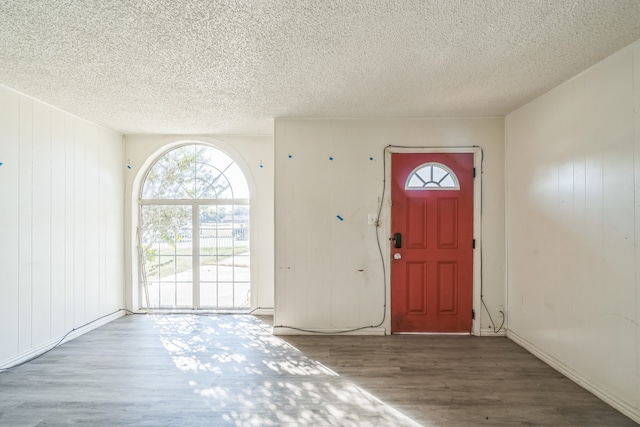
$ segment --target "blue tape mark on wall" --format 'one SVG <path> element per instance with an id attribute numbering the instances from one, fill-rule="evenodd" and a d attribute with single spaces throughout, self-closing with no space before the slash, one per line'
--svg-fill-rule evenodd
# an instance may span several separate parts
<path id="1" fill-rule="evenodd" d="M 292 159 L 293 157 L 292 153 L 291 155 L 290 153 L 288 156 L 289 159 Z"/>
<path id="2" fill-rule="evenodd" d="M 264 167 L 262 161 L 260 161 L 259 168 L 263 168 Z"/>
<path id="3" fill-rule="evenodd" d="M 375 159 L 373 157 L 369 157 L 369 160 L 372 161 Z"/>
<path id="4" fill-rule="evenodd" d="M 131 169 L 131 165 L 127 165 L 127 168 L 130 169 Z"/>
<path id="5" fill-rule="evenodd" d="M 1 166 L 5 163 L 2 162 L 0 162 L 0 166 Z"/>
<path id="6" fill-rule="evenodd" d="M 329 158 L 330 161 L 333 161 L 334 159 L 333 155 L 332 157 L 331 155 Z"/>
<path id="7" fill-rule="evenodd" d="M 342 217 L 339 215 L 335 216 L 341 221 L 344 221 L 343 217 Z"/>

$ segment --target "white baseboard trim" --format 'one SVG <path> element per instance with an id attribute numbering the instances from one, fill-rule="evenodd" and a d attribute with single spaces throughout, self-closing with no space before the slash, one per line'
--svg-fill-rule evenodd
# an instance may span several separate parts
<path id="1" fill-rule="evenodd" d="M 507 331 L 504 329 L 495 334 L 492 328 L 484 328 L 480 330 L 480 336 L 483 337 L 503 337 L 507 336 Z"/>
<path id="2" fill-rule="evenodd" d="M 553 368 L 561 373 L 608 404 L 636 422 L 640 424 L 640 408 L 637 408 L 613 395 L 609 391 L 594 383 L 586 377 L 568 366 L 553 356 L 528 341 L 512 331 L 510 329 L 507 333 L 507 337 Z"/>
<path id="3" fill-rule="evenodd" d="M 255 308 L 251 313 L 252 315 L 263 316 L 273 316 L 274 314 L 274 309 L 272 308 Z"/>
<path id="4" fill-rule="evenodd" d="M 61 340 L 62 336 L 59 337 L 46 343 L 19 354 L 9 359 L 2 361 L 0 365 L 0 370 L 4 370 L 16 365 L 26 362 L 48 351 L 57 345 L 61 345 L 69 341 L 95 329 L 121 317 L 127 314 L 125 310 L 120 310 L 71 331 Z"/>
<path id="5" fill-rule="evenodd" d="M 273 329 L 273 335 L 316 335 L 320 334 L 327 335 L 375 335 L 377 336 L 386 334 L 386 329 L 381 327 L 367 328 L 349 332 L 341 332 L 346 329 L 335 329 L 307 328 L 301 327 L 301 329 L 306 329 L 309 331 L 302 331 L 288 327 L 276 326 Z M 308 332 L 310 331 L 318 331 L 316 332 Z"/>

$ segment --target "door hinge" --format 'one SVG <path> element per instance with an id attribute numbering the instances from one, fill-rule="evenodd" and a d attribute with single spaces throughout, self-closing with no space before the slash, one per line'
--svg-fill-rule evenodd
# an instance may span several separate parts
<path id="1" fill-rule="evenodd" d="M 476 176 L 476 169 L 474 166 L 473 171 L 473 178 L 477 177 Z"/>
<path id="2" fill-rule="evenodd" d="M 472 320 L 475 320 L 475 310 L 472 309 Z"/>
<path id="3" fill-rule="evenodd" d="M 476 239 L 472 239 L 472 248 L 475 249 L 476 247 Z"/>

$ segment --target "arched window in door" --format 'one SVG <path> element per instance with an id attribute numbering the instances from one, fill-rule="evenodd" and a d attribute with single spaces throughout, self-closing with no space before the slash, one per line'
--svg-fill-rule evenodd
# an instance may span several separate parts
<path id="1" fill-rule="evenodd" d="M 147 172 L 141 188 L 139 245 L 142 274 L 140 296 L 146 308 L 188 308 L 247 309 L 250 305 L 249 210 L 249 192 L 246 178 L 237 164 L 224 152 L 203 144 L 191 144 L 172 149 L 159 158 Z"/>
<path id="2" fill-rule="evenodd" d="M 420 165 L 409 174 L 405 184 L 405 190 L 459 190 L 460 188 L 457 176 L 449 167 L 440 163 L 431 162 Z"/>

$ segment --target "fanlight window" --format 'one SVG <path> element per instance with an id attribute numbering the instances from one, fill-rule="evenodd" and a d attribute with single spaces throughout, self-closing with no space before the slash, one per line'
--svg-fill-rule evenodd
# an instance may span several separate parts
<path id="1" fill-rule="evenodd" d="M 414 169 L 407 179 L 405 186 L 405 190 L 459 190 L 459 183 L 457 177 L 447 166 L 439 163 L 426 163 Z"/>
<path id="2" fill-rule="evenodd" d="M 249 199 L 248 186 L 244 175 L 238 165 L 228 156 L 224 153 L 206 146 L 194 144 L 177 148 L 171 151 L 159 159 L 150 170 L 146 178 L 142 191 L 142 199 Z"/>

